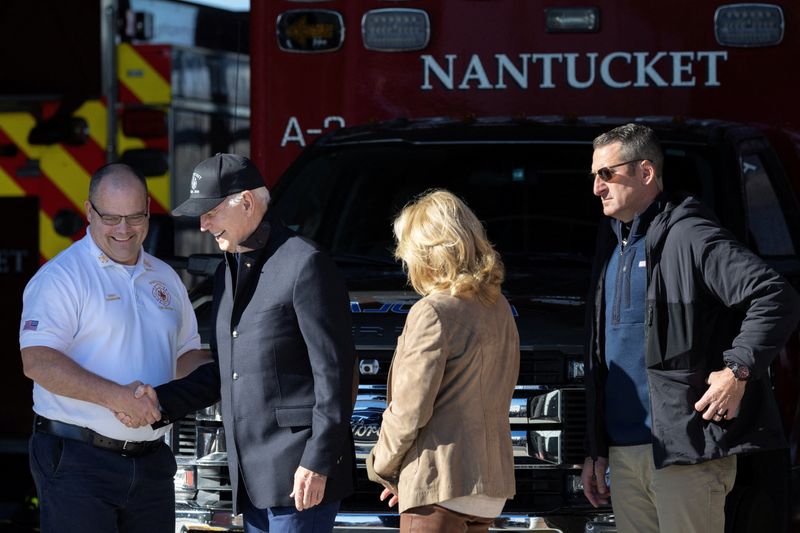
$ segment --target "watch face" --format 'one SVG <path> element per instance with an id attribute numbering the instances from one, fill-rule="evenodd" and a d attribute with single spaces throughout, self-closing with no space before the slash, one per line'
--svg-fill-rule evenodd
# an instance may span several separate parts
<path id="1" fill-rule="evenodd" d="M 737 380 L 747 380 L 750 375 L 750 369 L 746 365 L 742 365 L 737 363 L 730 363 L 728 366 L 732 371 L 734 375 Z"/>

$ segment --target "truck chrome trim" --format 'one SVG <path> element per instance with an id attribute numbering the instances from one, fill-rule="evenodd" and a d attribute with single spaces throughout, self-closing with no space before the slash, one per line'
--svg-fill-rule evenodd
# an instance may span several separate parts
<path id="1" fill-rule="evenodd" d="M 186 502 L 176 502 L 176 531 L 183 527 L 185 531 L 224 531 L 241 530 L 243 517 L 224 512 L 214 512 Z M 395 532 L 399 531 L 399 515 L 392 513 L 383 514 L 363 513 L 339 513 L 335 519 L 334 530 L 339 533 L 352 533 L 368 531 Z M 564 529 L 563 521 L 547 516 L 533 516 L 510 514 L 503 514 L 495 519 L 489 531 L 534 531 L 554 533 L 562 533 Z M 567 520 L 571 525 L 581 522 L 585 522 L 584 531 L 610 533 L 616 531 L 611 513 L 588 513 L 584 516 L 574 515 Z"/>

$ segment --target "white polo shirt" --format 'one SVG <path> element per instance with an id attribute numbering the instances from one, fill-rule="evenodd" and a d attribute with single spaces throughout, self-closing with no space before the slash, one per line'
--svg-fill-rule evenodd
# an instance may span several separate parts
<path id="1" fill-rule="evenodd" d="M 132 272 L 109 258 L 101 251 L 87 230 L 87 235 L 41 267 L 25 288 L 20 333 L 20 347 L 44 346 L 60 351 L 91 372 L 121 385 L 137 380 L 157 386 L 175 378 L 177 357 L 188 351 L 201 348 L 196 319 L 184 285 L 172 268 L 142 250 Z M 89 428 L 105 436 L 122 440 L 139 441 L 154 440 L 166 433 L 168 426 L 155 431 L 149 426 L 132 429 L 119 422 L 111 411 L 103 406 L 54 394 L 34 383 L 34 411 L 44 417 Z"/>

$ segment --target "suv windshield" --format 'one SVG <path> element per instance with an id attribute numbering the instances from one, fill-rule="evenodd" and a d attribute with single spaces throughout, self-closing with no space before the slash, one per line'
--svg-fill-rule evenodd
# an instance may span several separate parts
<path id="1" fill-rule="evenodd" d="M 291 228 L 323 245 L 337 261 L 351 289 L 404 288 L 406 279 L 393 256 L 392 220 L 407 202 L 427 189 L 446 188 L 463 198 L 485 225 L 489 237 L 503 257 L 507 272 L 505 288 L 513 293 L 528 292 L 585 297 L 601 206 L 592 192 L 591 169 L 592 148 L 589 142 L 503 142 L 409 144 L 405 143 L 357 144 L 311 149 L 284 175 L 275 191 L 277 213 Z M 676 188 L 696 193 L 713 207 L 713 192 L 710 187 L 709 154 L 696 150 L 666 149 L 666 166 L 682 177 Z"/>

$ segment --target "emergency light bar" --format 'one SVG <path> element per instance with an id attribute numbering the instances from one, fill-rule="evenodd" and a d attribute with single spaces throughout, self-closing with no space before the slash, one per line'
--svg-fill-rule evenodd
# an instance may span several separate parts
<path id="1" fill-rule="evenodd" d="M 770 4 L 730 4 L 717 8 L 714 19 L 715 35 L 717 41 L 720 45 L 736 47 L 760 47 L 777 45 L 782 41 L 784 32 L 784 15 L 781 7 Z"/>
<path id="2" fill-rule="evenodd" d="M 279 14 L 276 26 L 278 45 L 282 51 L 307 53 L 336 51 L 341 47 L 344 39 L 344 26 L 341 14 L 335 11 L 318 9 L 311 9 L 307 10 L 292 10 Z"/>
<path id="3" fill-rule="evenodd" d="M 361 25 L 363 45 L 368 50 L 389 52 L 422 50 L 427 46 L 430 38 L 430 21 L 427 13 L 419 9 L 394 8 L 368 10 L 363 16 Z"/>
<path id="4" fill-rule="evenodd" d="M 546 21 L 546 31 L 550 33 L 557 33 L 598 32 L 600 23 L 600 16 L 599 9 L 595 7 L 571 7 L 567 8 L 549 8 L 545 9 Z"/>

